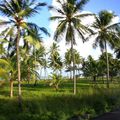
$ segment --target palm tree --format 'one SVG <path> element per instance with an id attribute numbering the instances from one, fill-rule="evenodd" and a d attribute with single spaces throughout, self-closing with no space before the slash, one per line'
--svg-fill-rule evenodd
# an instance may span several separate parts
<path id="1" fill-rule="evenodd" d="M 101 49 L 101 51 L 105 50 L 106 56 L 107 72 L 107 88 L 109 88 L 109 64 L 108 57 L 107 48 L 107 44 L 111 46 L 112 48 L 112 46 L 116 41 L 114 40 L 118 40 L 113 38 L 117 38 L 116 29 L 117 27 L 118 29 L 118 23 L 113 24 L 112 21 L 114 17 L 114 14 L 109 12 L 105 10 L 100 12 L 99 12 L 98 16 L 95 16 L 95 21 L 92 26 L 97 32 L 95 32 L 91 35 L 90 36 L 94 35 L 95 37 L 95 41 L 93 45 L 93 47 L 97 48 L 96 47 L 98 46 L 98 44 Z"/>
<path id="2" fill-rule="evenodd" d="M 13 95 L 13 83 L 16 78 L 16 71 L 14 65 L 15 67 L 16 63 L 14 60 L 15 57 L 11 57 L 13 58 L 6 58 L 8 59 L 4 58 L 0 58 L 0 78 L 2 78 L 6 80 L 9 80 L 10 82 L 10 96 L 12 99 Z"/>
<path id="3" fill-rule="evenodd" d="M 19 91 L 18 95 L 19 105 L 21 106 L 22 102 L 21 104 L 21 81 L 20 64 L 20 58 L 19 47 L 19 43 L 22 33 L 23 30 L 27 29 L 32 35 L 32 36 L 34 35 L 30 30 L 28 26 L 30 25 L 32 26 L 36 26 L 36 25 L 32 23 L 28 23 L 23 19 L 28 18 L 32 16 L 36 13 L 38 13 L 38 10 L 42 7 L 40 6 L 44 6 L 47 4 L 43 3 L 36 3 L 36 0 L 12 0 L 6 1 L 8 0 L 2 0 L 0 6 L 0 11 L 2 14 L 3 15 L 7 16 L 9 20 L 8 21 L 6 20 L 1 20 L 0 25 L 6 25 L 6 26 L 8 25 L 7 29 L 6 29 L 1 33 L 6 36 L 4 37 L 7 38 L 9 34 L 10 35 L 11 35 L 15 34 L 14 41 L 15 39 L 16 49 L 17 63 L 18 79 L 18 93 Z M 7 32 L 6 33 L 6 34 L 3 33 Z"/>
<path id="4" fill-rule="evenodd" d="M 120 57 L 120 27 L 117 29 L 118 33 L 118 38 L 117 39 L 118 43 L 116 44 L 115 42 L 114 47 L 114 53 L 115 53 L 117 58 L 119 59 Z"/>
<path id="5" fill-rule="evenodd" d="M 72 70 L 71 67 L 72 69 L 71 65 L 72 61 L 71 53 L 71 49 L 67 49 L 67 51 L 65 53 L 65 58 L 64 63 L 67 69 L 66 72 L 70 72 L 70 77 L 69 78 L 71 81 L 72 77 L 72 72 L 71 74 Z"/>
<path id="6" fill-rule="evenodd" d="M 28 78 L 27 79 L 29 84 L 30 78 L 30 70 L 32 70 L 30 67 L 32 66 L 30 65 L 33 61 L 35 64 L 35 61 L 38 61 L 41 65 L 43 61 L 44 63 L 44 60 L 40 59 L 41 56 L 42 58 L 44 53 L 45 55 L 44 51 L 45 53 L 45 49 L 42 44 L 42 39 L 41 35 L 36 27 L 37 26 L 29 26 L 31 30 L 29 33 L 29 31 L 25 31 L 24 35 L 25 33 L 24 47 L 23 45 L 24 50 L 23 50 L 24 52 L 22 58 L 23 56 L 24 61 L 26 61 L 27 67 L 27 71 L 28 75 L 27 73 Z M 32 33 L 30 33 L 31 31 L 35 34 L 33 35 L 37 37 L 33 38 L 35 39 L 31 38 L 34 40 L 30 40 L 32 39 L 28 36 Z M 48 35 L 50 34 L 46 31 L 42 31 L 46 34 Z M 35 66 L 37 65 L 34 65 L 34 71 L 36 68 Z M 32 55 L 30 54 L 33 53 Z M 39 59 L 39 62 L 38 60 Z"/>
<path id="7" fill-rule="evenodd" d="M 44 68 L 46 63 L 44 62 L 46 62 L 45 58 L 44 58 L 46 53 L 45 52 L 45 47 L 41 44 L 40 48 L 35 50 L 35 53 L 34 51 L 33 56 L 35 56 L 35 59 L 34 62 L 35 63 L 34 68 L 35 72 L 38 67 L 40 69 L 41 67 L 41 69 Z M 36 79 L 35 78 L 35 82 L 34 86 L 36 86 L 38 80 Z M 40 73 L 39 76 L 40 77 L 41 77 Z"/>
<path id="8" fill-rule="evenodd" d="M 72 77 L 71 73 L 73 70 L 73 68 L 71 66 L 72 60 L 71 49 L 67 49 L 67 52 L 65 52 L 65 62 L 64 60 L 65 64 L 66 68 L 67 68 L 66 72 L 70 72 L 70 80 L 72 78 L 71 75 Z M 79 73 L 80 68 L 80 66 L 78 65 L 80 65 L 82 61 L 81 57 L 79 53 L 76 49 L 73 49 L 75 60 L 75 66 L 76 74 L 78 70 Z M 78 77 L 79 75 L 79 74 L 78 72 Z"/>
<path id="9" fill-rule="evenodd" d="M 72 65 L 73 63 L 73 69 L 75 66 L 75 62 L 74 57 L 73 48 L 76 43 L 76 37 L 75 39 L 76 34 L 84 41 L 85 39 L 84 34 L 89 31 L 90 31 L 90 29 L 84 25 L 82 24 L 81 19 L 86 17 L 92 14 L 83 13 L 79 13 L 83 10 L 84 5 L 90 0 L 65 0 L 67 1 L 61 0 L 56 0 L 60 6 L 61 7 L 56 8 L 55 6 L 49 6 L 50 10 L 53 10 L 57 12 L 58 14 L 58 16 L 54 16 L 50 17 L 50 20 L 55 21 L 53 20 L 58 20 L 58 22 L 59 22 L 54 35 L 54 39 L 57 41 L 63 39 L 61 38 L 65 37 L 66 43 L 70 43 L 71 45 L 71 53 L 73 57 L 72 56 L 73 61 Z M 76 85 L 75 70 L 73 70 L 73 74 L 74 88 L 74 94 L 76 94 Z"/>
<path id="10" fill-rule="evenodd" d="M 86 62 L 85 60 L 82 67 L 83 74 L 84 76 L 89 77 L 89 76 L 93 78 L 93 82 L 96 83 L 96 79 L 98 75 L 98 62 L 97 61 L 93 59 L 91 55 L 89 55 Z"/>
<path id="11" fill-rule="evenodd" d="M 57 72 L 55 73 L 61 72 L 62 67 L 63 65 L 62 66 L 62 61 L 60 55 L 58 51 L 60 50 L 58 48 L 60 47 L 55 43 L 54 42 L 50 48 L 50 54 L 49 61 L 49 65 L 53 70 L 53 72 Z"/>

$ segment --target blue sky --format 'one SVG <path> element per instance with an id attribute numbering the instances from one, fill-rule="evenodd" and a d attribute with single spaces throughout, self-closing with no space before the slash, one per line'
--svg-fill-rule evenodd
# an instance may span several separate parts
<path id="1" fill-rule="evenodd" d="M 85 6 L 85 10 L 86 10 L 97 13 L 101 10 L 110 10 L 114 11 L 118 14 L 120 14 L 120 5 L 119 7 L 120 3 L 120 0 L 90 0 L 90 2 L 87 2 L 89 3 Z"/>

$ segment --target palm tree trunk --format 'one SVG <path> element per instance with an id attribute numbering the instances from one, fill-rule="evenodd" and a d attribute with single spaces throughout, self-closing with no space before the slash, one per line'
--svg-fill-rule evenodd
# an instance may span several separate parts
<path id="1" fill-rule="evenodd" d="M 22 105 L 22 101 L 21 92 L 21 79 L 20 66 L 20 59 L 19 46 L 19 39 L 20 35 L 19 37 L 20 32 L 20 28 L 18 26 L 18 32 L 17 30 L 18 34 L 17 32 L 16 42 L 16 46 L 17 52 L 16 50 L 17 62 L 18 78 L 18 99 L 19 107 L 23 106 Z"/>
<path id="2" fill-rule="evenodd" d="M 70 68 L 70 80 L 72 80 L 72 74 L 71 65 Z"/>
<path id="3" fill-rule="evenodd" d="M 106 41 L 105 43 L 105 47 L 106 57 L 107 69 L 107 88 L 109 88 L 109 61 L 108 57 L 107 48 Z"/>
<path id="4" fill-rule="evenodd" d="M 27 76 L 28 86 L 30 83 L 30 62 L 28 58 L 27 63 Z M 29 56 L 29 46 L 28 41 L 26 45 L 27 49 L 27 53 Z"/>
<path id="5" fill-rule="evenodd" d="M 72 68 L 73 66 L 73 76 L 74 88 L 74 95 L 76 95 L 76 83 L 75 70 L 75 56 L 73 46 L 73 38 L 71 41 L 71 53 L 73 65 Z"/>
<path id="6" fill-rule="evenodd" d="M 35 79 L 34 86 L 37 86 L 37 81 L 39 81 Z"/>
<path id="7" fill-rule="evenodd" d="M 47 70 L 45 66 L 44 71 L 44 78 L 46 81 L 47 77 Z"/>
<path id="8" fill-rule="evenodd" d="M 29 85 L 30 83 L 30 66 L 28 62 L 27 66 L 27 70 L 28 68 L 27 73 L 27 79 Z"/>
<path id="9" fill-rule="evenodd" d="M 13 80 L 11 78 L 10 83 L 10 96 L 12 99 L 13 95 Z"/>

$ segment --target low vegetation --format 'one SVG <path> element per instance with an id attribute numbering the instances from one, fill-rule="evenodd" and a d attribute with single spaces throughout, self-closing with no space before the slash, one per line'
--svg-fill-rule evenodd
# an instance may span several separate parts
<path id="1" fill-rule="evenodd" d="M 82 79 L 81 79 L 77 81 L 77 90 L 78 94 L 76 96 L 72 94 L 73 89 L 72 87 L 73 81 L 68 80 L 64 80 L 60 86 L 60 88 L 56 93 L 56 90 L 51 87 L 46 83 L 49 81 L 39 81 L 39 83 L 34 88 L 34 84 L 32 82 L 29 84 L 25 82 L 22 85 L 23 96 L 22 105 L 22 109 L 20 110 L 18 105 L 17 92 L 17 84 L 15 81 L 14 86 L 14 96 L 11 100 L 9 97 L 9 90 L 8 83 L 6 82 L 0 86 L 0 120 L 29 120 L 27 119 L 34 120 L 69 120 L 72 116 L 77 115 L 81 116 L 84 120 L 86 120 L 86 118 L 90 119 L 94 117 L 109 111 L 116 109 L 120 106 L 120 96 L 119 91 L 120 93 L 119 87 L 119 83 L 111 83 L 110 85 L 110 89 L 107 89 L 104 84 L 100 81 L 95 84 L 93 84 L 90 80 Z"/>

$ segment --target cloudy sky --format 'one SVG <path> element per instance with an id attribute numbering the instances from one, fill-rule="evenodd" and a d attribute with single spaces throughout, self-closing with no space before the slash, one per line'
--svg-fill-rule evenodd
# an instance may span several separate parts
<path id="1" fill-rule="evenodd" d="M 119 7 L 120 3 L 120 0 L 90 0 L 86 5 L 83 11 L 85 11 L 95 13 L 97 14 L 99 11 L 104 10 L 114 11 L 116 15 L 120 16 L 120 11 Z M 46 9 L 45 9 L 41 11 L 41 14 L 40 19 L 38 19 L 39 22 L 38 21 L 39 24 L 44 26 L 50 31 L 51 35 L 51 37 L 49 38 L 44 36 L 45 40 L 44 38 L 45 45 L 49 48 L 50 44 L 51 45 L 53 41 L 53 34 L 57 25 L 57 22 L 51 22 L 48 20 L 50 16 L 55 15 L 55 13 L 51 12 L 50 12 Z M 97 59 L 100 54 L 100 50 L 98 47 L 95 51 L 92 47 L 92 45 L 94 38 L 91 38 L 89 41 L 83 44 L 82 41 L 83 40 L 77 39 L 77 46 L 74 47 L 80 52 L 80 55 L 86 58 L 88 55 L 92 55 L 93 57 Z M 65 44 L 65 40 L 64 39 L 62 40 L 58 43 L 60 46 L 61 55 L 64 55 L 64 53 L 69 46 Z M 58 6 L 58 5 L 55 1 L 57 0 L 43 0 L 46 2 L 50 5 Z M 94 19 L 92 18 L 91 18 L 84 20 L 84 22 L 85 24 L 92 23 Z M 116 17 L 113 21 L 113 22 L 117 22 L 119 21 L 119 17 Z M 39 23 L 40 21 L 42 23 Z"/>

